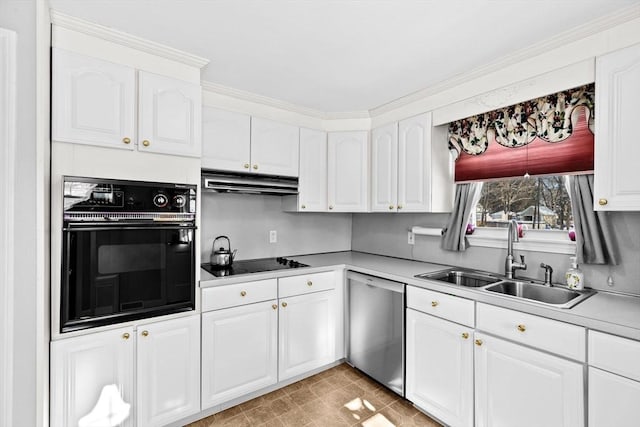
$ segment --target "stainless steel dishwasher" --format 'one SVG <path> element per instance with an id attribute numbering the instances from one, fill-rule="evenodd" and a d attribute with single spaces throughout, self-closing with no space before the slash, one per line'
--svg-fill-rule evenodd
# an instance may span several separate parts
<path id="1" fill-rule="evenodd" d="M 404 300 L 405 284 L 349 271 L 347 275 L 348 282 L 349 318 L 349 339 L 347 360 L 349 364 L 358 369 L 400 395 L 404 396 L 404 321 L 405 304 Z"/>

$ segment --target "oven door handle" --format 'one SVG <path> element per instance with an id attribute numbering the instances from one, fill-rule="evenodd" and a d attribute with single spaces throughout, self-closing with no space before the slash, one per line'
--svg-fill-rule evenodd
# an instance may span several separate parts
<path id="1" fill-rule="evenodd" d="M 66 232 L 83 231 L 103 231 L 126 230 L 151 230 L 155 229 L 168 230 L 195 230 L 198 228 L 194 225 L 187 225 L 183 226 L 179 225 L 175 225 L 167 226 L 169 225 L 144 226 L 121 226 L 86 226 L 66 227 L 62 230 Z"/>

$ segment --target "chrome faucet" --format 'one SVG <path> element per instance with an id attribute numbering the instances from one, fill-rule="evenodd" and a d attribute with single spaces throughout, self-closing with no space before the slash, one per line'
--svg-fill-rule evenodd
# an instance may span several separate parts
<path id="1" fill-rule="evenodd" d="M 544 286 L 548 286 L 551 287 L 552 285 L 552 279 L 553 269 L 551 266 L 541 262 L 540 267 L 545 269 L 545 273 Z"/>
<path id="2" fill-rule="evenodd" d="M 508 232 L 508 240 L 507 255 L 505 261 L 505 276 L 510 279 L 515 278 L 515 270 L 517 269 L 526 270 L 527 267 L 524 261 L 524 255 L 520 255 L 521 262 L 514 262 L 513 249 L 513 242 L 519 242 L 518 227 L 517 220 L 513 219 L 509 221 Z"/>

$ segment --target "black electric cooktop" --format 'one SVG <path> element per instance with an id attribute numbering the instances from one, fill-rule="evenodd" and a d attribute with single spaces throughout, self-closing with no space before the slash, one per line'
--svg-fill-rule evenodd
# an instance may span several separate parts
<path id="1" fill-rule="evenodd" d="M 201 264 L 201 268 L 205 269 L 208 272 L 217 277 L 223 277 L 235 275 L 278 270 L 304 267 L 308 267 L 308 265 L 283 257 L 276 258 L 268 258 L 234 261 L 230 268 L 221 269 L 208 263 Z"/>

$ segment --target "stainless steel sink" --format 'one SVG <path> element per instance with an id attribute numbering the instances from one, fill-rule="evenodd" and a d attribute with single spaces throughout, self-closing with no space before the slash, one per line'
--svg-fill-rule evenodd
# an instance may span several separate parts
<path id="1" fill-rule="evenodd" d="M 551 287 L 533 282 L 513 280 L 504 280 L 499 282 L 488 285 L 483 288 L 484 290 L 508 297 L 522 299 L 541 304 L 549 305 L 560 308 L 570 308 L 587 298 L 596 292 L 590 291 L 578 291 L 572 290 L 562 287 Z"/>
<path id="2" fill-rule="evenodd" d="M 416 275 L 415 277 L 419 278 L 446 282 L 460 286 L 469 287 L 481 287 L 500 281 L 502 277 L 488 273 L 479 271 L 456 268 L 451 268 L 449 269 Z"/>

